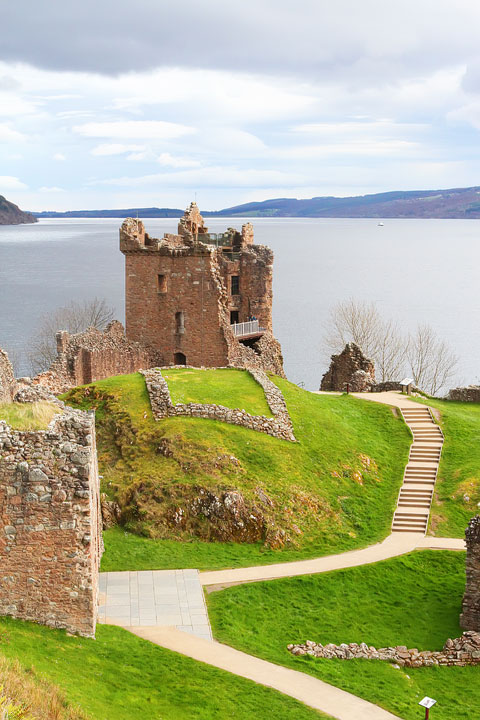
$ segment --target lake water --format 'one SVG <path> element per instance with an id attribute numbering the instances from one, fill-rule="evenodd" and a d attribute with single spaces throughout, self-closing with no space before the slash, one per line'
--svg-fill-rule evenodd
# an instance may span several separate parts
<path id="1" fill-rule="evenodd" d="M 375 302 L 383 315 L 397 320 L 405 330 L 414 330 L 418 323 L 429 323 L 461 358 L 455 384 L 478 382 L 480 375 L 479 299 L 480 239 L 480 220 L 385 220 L 382 228 L 375 219 L 340 219 L 262 218 L 253 220 L 256 242 L 269 245 L 275 252 L 274 279 L 274 332 L 282 344 L 287 377 L 315 390 L 328 363 L 322 345 L 325 324 L 332 304 L 350 298 Z M 20 359 L 20 372 L 27 372 L 25 352 L 41 316 L 71 301 L 105 297 L 116 310 L 118 319 L 124 321 L 124 258 L 118 248 L 119 219 L 45 219 L 34 225 L 0 227 L 0 345 Z M 156 237 L 175 230 L 178 221 L 172 219 L 146 219 L 147 232 Z M 242 219 L 209 218 L 207 222 L 213 232 L 242 224 Z"/>

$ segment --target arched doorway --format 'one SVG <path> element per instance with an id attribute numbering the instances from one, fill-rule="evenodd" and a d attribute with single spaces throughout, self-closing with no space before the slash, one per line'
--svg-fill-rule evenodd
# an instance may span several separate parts
<path id="1" fill-rule="evenodd" d="M 177 365 L 186 365 L 186 357 L 184 353 L 178 352 L 174 354 L 174 364 Z"/>

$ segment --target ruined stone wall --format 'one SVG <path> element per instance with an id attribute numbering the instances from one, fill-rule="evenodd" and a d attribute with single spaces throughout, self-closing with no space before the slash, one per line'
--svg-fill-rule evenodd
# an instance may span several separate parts
<path id="1" fill-rule="evenodd" d="M 480 516 L 478 515 L 471 519 L 466 530 L 466 544 L 467 548 L 466 565 L 466 587 L 462 607 L 462 613 L 460 617 L 460 626 L 465 629 L 480 632 Z"/>
<path id="2" fill-rule="evenodd" d="M 480 386 L 476 385 L 470 385 L 470 386 L 451 389 L 448 394 L 448 399 L 453 401 L 464 402 L 480 402 Z"/>
<path id="3" fill-rule="evenodd" d="M 95 635 L 98 586 L 98 570 L 102 547 L 99 502 L 99 485 L 95 441 L 94 415 L 66 407 L 50 424 L 46 431 L 30 432 L 12 430 L 0 419 L 0 551 L 2 562 L 0 581 L 0 614 L 37 622 L 90 637 Z"/>
<path id="4" fill-rule="evenodd" d="M 116 375 L 135 372 L 144 367 L 149 367 L 158 363 L 158 357 L 152 349 L 134 342 L 127 341 L 122 324 L 114 320 L 103 332 L 93 327 L 84 332 L 72 335 L 66 332 L 57 333 L 57 359 L 47 371 L 34 378 L 34 382 L 45 387 L 52 392 L 63 392 L 72 387 L 85 384 Z"/>
<path id="5" fill-rule="evenodd" d="M 283 358 L 280 344 L 271 333 L 265 332 L 259 339 L 255 341 L 249 346 L 235 340 L 229 344 L 229 348 L 228 357 L 230 366 L 249 369 L 259 369 L 286 378 L 283 367 Z"/>
<path id="6" fill-rule="evenodd" d="M 435 665 L 448 666 L 480 665 L 480 634 L 475 632 L 466 632 L 459 638 L 447 640 L 442 651 L 420 651 L 416 649 L 409 649 L 405 646 L 387 647 L 378 649 L 365 643 L 344 643 L 340 645 L 330 644 L 324 645 L 311 641 L 298 645 L 291 644 L 286 647 L 294 655 L 309 655 L 310 657 L 347 660 L 357 659 L 382 660 L 406 667 L 430 667 Z"/>
<path id="7" fill-rule="evenodd" d="M 343 392 L 347 390 L 347 384 L 350 392 L 360 392 L 369 391 L 375 383 L 375 370 L 373 362 L 364 356 L 360 348 L 354 343 L 347 343 L 344 350 L 339 355 L 332 355 L 330 367 L 322 378 L 320 390 L 325 391 L 336 391 Z"/>
<path id="8" fill-rule="evenodd" d="M 12 366 L 6 352 L 0 349 L 0 403 L 12 401 L 16 391 L 16 383 Z"/>
<path id="9" fill-rule="evenodd" d="M 231 424 L 238 425 L 288 441 L 296 442 L 291 421 L 283 395 L 277 386 L 269 380 L 263 371 L 253 369 L 249 371 L 254 378 L 263 388 L 267 402 L 272 412 L 273 418 L 252 415 L 242 409 L 233 409 L 214 404 L 190 403 L 186 404 L 178 403 L 174 405 L 171 398 L 167 383 L 161 372 L 161 368 L 154 368 L 143 372 L 149 395 L 153 414 L 156 420 L 163 419 L 167 417 L 194 417 L 217 420 Z"/>

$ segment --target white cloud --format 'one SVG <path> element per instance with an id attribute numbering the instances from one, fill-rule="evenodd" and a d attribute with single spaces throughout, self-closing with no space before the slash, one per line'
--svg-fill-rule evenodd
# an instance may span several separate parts
<path id="1" fill-rule="evenodd" d="M 24 140 L 24 135 L 17 131 L 11 129 L 8 125 L 4 124 L 0 124 L 0 143 L 3 142 L 9 143 L 10 142 L 20 142 Z"/>
<path id="2" fill-rule="evenodd" d="M 163 186 L 208 187 L 221 188 L 225 186 L 236 187 L 245 187 L 284 186 L 294 183 L 302 184 L 303 176 L 297 173 L 289 173 L 277 170 L 242 169 L 227 167 L 213 167 L 160 174 L 153 174 L 136 177 L 123 177 L 92 181 L 90 185 L 106 185 L 135 187 L 146 186 Z"/>
<path id="3" fill-rule="evenodd" d="M 145 150 L 145 146 L 139 145 L 127 145 L 115 143 L 110 144 L 101 144 L 94 148 L 90 151 L 92 155 L 99 156 L 105 156 L 120 155 L 129 152 L 142 152 Z"/>
<path id="4" fill-rule="evenodd" d="M 66 156 L 63 154 L 58 152 L 53 155 L 53 159 L 61 162 L 66 160 Z"/>
<path id="5" fill-rule="evenodd" d="M 28 186 L 16 177 L 10 176 L 0 176 L 0 192 L 7 190 L 22 190 L 27 189 Z"/>
<path id="6" fill-rule="evenodd" d="M 62 188 L 54 186 L 49 187 L 47 186 L 43 186 L 38 189 L 38 192 L 45 193 L 62 193 L 66 191 Z"/>
<path id="7" fill-rule="evenodd" d="M 187 168 L 196 167 L 200 166 L 200 162 L 186 158 L 176 157 L 173 156 L 169 153 L 165 152 L 160 154 L 156 160 L 163 166 L 177 168 Z"/>
<path id="8" fill-rule="evenodd" d="M 194 128 L 176 123 L 161 121 L 116 121 L 114 122 L 94 122 L 72 127 L 73 130 L 81 135 L 88 137 L 129 138 L 136 138 L 161 139 L 165 140 L 177 138 L 195 132 Z"/>

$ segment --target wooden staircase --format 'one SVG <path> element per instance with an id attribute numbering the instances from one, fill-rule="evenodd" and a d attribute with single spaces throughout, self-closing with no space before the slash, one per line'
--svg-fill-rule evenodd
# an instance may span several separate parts
<path id="1" fill-rule="evenodd" d="M 413 440 L 410 450 L 409 459 L 405 470 L 403 484 L 400 490 L 398 501 L 392 524 L 392 532 L 426 532 L 430 510 L 443 442 L 443 434 L 440 428 L 434 421 L 430 408 L 418 404 L 418 409 L 413 407 L 405 408 L 400 408 L 403 416 L 413 435 Z"/>

